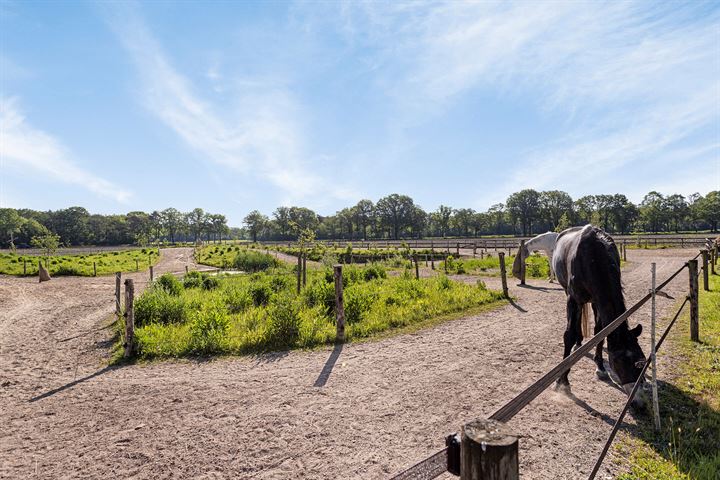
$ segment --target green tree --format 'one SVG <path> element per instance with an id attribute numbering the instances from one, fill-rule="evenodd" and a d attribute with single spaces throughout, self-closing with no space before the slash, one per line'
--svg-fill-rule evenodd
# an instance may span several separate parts
<path id="1" fill-rule="evenodd" d="M 197 243 L 199 239 L 201 239 L 203 231 L 205 230 L 205 211 L 201 208 L 195 208 L 190 212 L 186 214 L 187 224 L 190 231 L 192 233 L 194 242 Z"/>
<path id="2" fill-rule="evenodd" d="M 448 232 L 450 228 L 450 221 L 452 216 L 453 210 L 450 206 L 440 205 L 437 210 L 431 213 L 431 220 L 436 229 L 436 233 L 438 233 L 444 238 Z"/>
<path id="3" fill-rule="evenodd" d="M 555 190 L 550 191 L 544 191 L 540 193 L 539 204 L 542 218 L 550 224 L 552 230 L 556 230 L 564 214 L 568 218 L 572 215 L 573 205 L 573 201 L 569 194 L 563 191 Z"/>
<path id="4" fill-rule="evenodd" d="M 364 198 L 358 202 L 354 208 L 355 217 L 355 221 L 358 228 L 362 233 L 362 238 L 367 240 L 367 226 L 373 224 L 374 208 L 373 202 Z"/>
<path id="5" fill-rule="evenodd" d="M 646 228 L 644 229 L 657 233 L 662 227 L 668 216 L 663 195 L 653 190 L 646 195 L 640 205 L 640 216 Z"/>
<path id="6" fill-rule="evenodd" d="M 533 223 L 540 217 L 540 210 L 539 193 L 532 189 L 526 189 L 509 196 L 506 202 L 506 207 L 510 214 L 513 221 L 519 221 L 523 237 L 532 234 L 532 229 Z"/>
<path id="7" fill-rule="evenodd" d="M 253 210 L 244 218 L 243 223 L 247 227 L 250 234 L 253 242 L 257 242 L 258 237 L 267 227 L 269 222 L 269 218 L 261 213 L 257 210 Z"/>
<path id="8" fill-rule="evenodd" d="M 183 214 L 174 208 L 167 208 L 161 212 L 161 220 L 163 227 L 163 229 L 169 237 L 171 243 L 175 243 L 176 236 L 181 229 L 183 221 Z"/>
<path id="9" fill-rule="evenodd" d="M 401 231 L 412 224 L 415 212 L 414 209 L 415 205 L 412 199 L 406 195 L 392 194 L 378 200 L 375 208 L 382 226 L 386 228 L 391 232 L 394 239 L 398 239 Z"/>
<path id="10" fill-rule="evenodd" d="M 465 208 L 455 210 L 452 218 L 452 222 L 459 234 L 466 237 L 470 235 L 470 230 L 472 229 L 475 218 L 476 213 L 473 209 Z"/>
<path id="11" fill-rule="evenodd" d="M 56 252 L 60 244 L 60 236 L 52 233 L 48 233 L 46 234 L 34 237 L 31 240 L 31 245 L 36 248 L 41 250 L 47 261 L 50 256 Z"/>
<path id="12" fill-rule="evenodd" d="M 2 208 L 0 211 L 0 235 L 3 235 L 0 238 L 3 242 L 8 242 L 9 247 L 13 250 L 15 249 L 15 234 L 19 232 L 25 220 L 18 214 L 16 210 L 8 208 Z"/>

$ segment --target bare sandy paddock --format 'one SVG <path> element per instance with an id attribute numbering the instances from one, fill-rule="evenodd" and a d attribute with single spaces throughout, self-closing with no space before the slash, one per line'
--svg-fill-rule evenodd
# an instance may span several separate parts
<path id="1" fill-rule="evenodd" d="M 511 283 L 511 293 L 517 296 L 516 306 L 507 305 L 490 312 L 445 323 L 432 329 L 371 342 L 349 344 L 337 350 L 299 351 L 248 358 L 171 362 L 107 368 L 110 332 L 105 328 L 114 308 L 114 278 L 58 278 L 40 286 L 35 279 L 0 277 L 0 472 L 1 478 L 272 478 L 386 478 L 443 446 L 443 437 L 470 419 L 488 415 L 560 360 L 565 316 L 563 291 L 544 281 L 531 281 L 526 289 Z M 589 360 L 580 362 L 570 375 L 574 399 L 547 391 L 510 422 L 521 438 L 521 471 L 527 479 L 575 478 L 587 474 L 624 402 L 624 393 L 594 378 L 594 364 Z M 658 262 L 658 279 L 663 280 L 695 252 L 691 250 L 629 250 L 624 276 L 628 306 L 648 292 L 650 261 Z M 155 272 L 182 271 L 190 261 L 191 249 L 166 249 Z M 687 274 L 682 274 L 666 290 L 678 296 L 686 292 Z M 649 307 L 644 308 L 630 320 L 649 326 Z M 659 297 L 660 314 L 668 314 L 675 302 Z M 146 271 L 132 276 L 145 282 Z M 499 279 L 487 279 L 494 287 Z"/>

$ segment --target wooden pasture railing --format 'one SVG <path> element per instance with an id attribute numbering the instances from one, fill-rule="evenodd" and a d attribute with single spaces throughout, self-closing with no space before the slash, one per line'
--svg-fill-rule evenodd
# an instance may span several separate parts
<path id="1" fill-rule="evenodd" d="M 504 425 L 550 386 L 566 371 L 579 361 L 655 295 L 664 288 L 687 267 L 689 271 L 690 292 L 661 337 L 654 350 L 658 350 L 686 304 L 691 304 L 691 339 L 699 342 L 698 323 L 698 303 L 697 260 L 699 254 L 682 266 L 663 282 L 559 363 L 539 379 L 501 407 L 486 420 L 479 419 L 463 426 L 461 437 L 456 434 L 446 437 L 446 448 L 435 453 L 395 476 L 391 480 L 429 480 L 447 471 L 460 476 L 462 480 L 480 479 L 495 480 L 519 480 L 519 460 L 517 454 L 517 437 Z M 646 372 L 646 368 L 657 359 L 651 354 L 647 360 L 622 412 L 617 420 L 600 456 L 597 460 L 589 480 L 594 478 Z M 478 442 L 486 447 L 477 449 Z"/>

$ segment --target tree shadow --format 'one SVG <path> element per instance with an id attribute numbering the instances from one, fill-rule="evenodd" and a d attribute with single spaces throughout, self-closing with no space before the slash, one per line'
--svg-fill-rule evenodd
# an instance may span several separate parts
<path id="1" fill-rule="evenodd" d="M 327 382 L 332 371 L 342 351 L 344 344 L 342 343 L 336 343 L 321 372 L 315 382 L 313 386 L 316 387 L 324 387 Z"/>
<path id="2" fill-rule="evenodd" d="M 115 366 L 106 366 L 106 367 L 82 378 L 78 379 L 34 397 L 29 400 L 30 403 L 33 403 L 37 401 L 51 396 L 56 394 L 92 379 L 110 371 L 119 368 Z"/>
<path id="3" fill-rule="evenodd" d="M 658 380 L 659 404 L 660 408 L 661 428 L 659 432 L 655 431 L 651 407 L 641 414 L 636 414 L 637 424 L 624 426 L 625 430 L 644 441 L 658 454 L 693 479 L 716 479 L 717 472 L 720 471 L 720 450 L 717 443 L 720 438 L 720 412 L 704 402 L 699 401 L 673 384 Z"/>
<path id="4" fill-rule="evenodd" d="M 281 360 L 289 355 L 289 351 L 284 351 L 269 352 L 257 354 L 253 357 L 255 361 L 255 366 L 266 364 L 271 364 L 277 362 Z"/>

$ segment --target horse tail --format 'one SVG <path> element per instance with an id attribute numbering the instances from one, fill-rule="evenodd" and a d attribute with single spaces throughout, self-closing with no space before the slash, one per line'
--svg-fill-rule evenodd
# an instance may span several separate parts
<path id="1" fill-rule="evenodd" d="M 590 324 L 590 311 L 591 305 L 588 301 L 588 303 L 583 304 L 582 309 L 581 326 L 583 338 L 588 339 L 593 335 L 592 330 Z"/>

